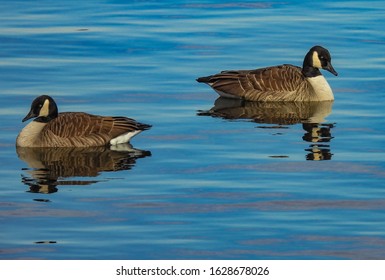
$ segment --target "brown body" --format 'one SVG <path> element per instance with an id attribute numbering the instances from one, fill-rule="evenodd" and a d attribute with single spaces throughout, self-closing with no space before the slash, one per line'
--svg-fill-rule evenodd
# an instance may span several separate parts
<path id="1" fill-rule="evenodd" d="M 251 70 L 245 70 L 223 71 L 217 74 L 205 77 L 201 77 L 197 79 L 198 82 L 205 83 L 212 87 L 219 95 L 229 98 L 235 98 L 253 101 L 327 101 L 334 100 L 333 92 L 326 80 L 319 71 L 321 68 L 329 71 L 335 75 L 337 75 L 331 64 L 331 58 L 329 52 L 325 49 L 316 45 L 308 53 L 305 57 L 302 68 L 292 65 L 287 64 Z"/>
<path id="2" fill-rule="evenodd" d="M 32 105 L 30 113 L 22 120 L 24 121 L 33 117 L 38 117 L 22 129 L 16 140 L 16 145 L 22 147 L 86 147 L 114 145 L 129 142 L 130 138 L 142 131 L 150 128 L 150 125 L 142 124 L 130 118 L 122 117 L 98 116 L 80 112 L 67 112 L 58 114 L 56 105 L 51 97 L 43 96 L 36 99 Z"/>

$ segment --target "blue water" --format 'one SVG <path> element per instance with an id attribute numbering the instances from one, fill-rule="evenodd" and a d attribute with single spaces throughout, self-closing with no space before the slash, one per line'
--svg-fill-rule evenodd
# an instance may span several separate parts
<path id="1" fill-rule="evenodd" d="M 385 41 L 385 1 L 266 2 L 238 1 L 107 1 L 13 1 L 1 3 L 0 46 L 0 167 L 1 183 L 0 206 L 0 259 L 385 259 L 385 127 L 384 123 Z M 336 100 L 328 106 L 315 125 L 272 119 L 271 110 L 260 105 L 235 106 L 223 111 L 211 110 L 219 102 L 213 89 L 194 81 L 197 77 L 231 69 L 249 69 L 285 63 L 301 65 L 304 55 L 310 47 L 319 44 L 330 50 L 338 77 L 323 73 L 333 89 Z M 15 146 L 15 138 L 24 124 L 20 120 L 27 114 L 31 101 L 40 94 L 48 94 L 55 98 L 61 111 L 82 111 L 104 115 L 125 115 L 153 125 L 152 129 L 137 136 L 131 143 L 138 153 L 120 155 L 127 161 L 115 171 L 103 164 L 114 157 L 109 151 L 48 153 L 45 157 L 60 156 L 61 160 L 44 161 L 37 154 L 19 159 Z M 260 117 L 254 120 L 249 117 L 256 113 Z M 73 160 L 69 165 L 64 159 Z"/>

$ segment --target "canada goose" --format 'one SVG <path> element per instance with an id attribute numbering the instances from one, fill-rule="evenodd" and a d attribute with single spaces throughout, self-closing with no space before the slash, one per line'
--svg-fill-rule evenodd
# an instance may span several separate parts
<path id="1" fill-rule="evenodd" d="M 331 63 L 331 57 L 328 50 L 320 46 L 314 46 L 309 50 L 304 59 L 302 68 L 292 65 L 286 64 L 270 67 L 250 70 L 223 71 L 220 73 L 205 77 L 197 78 L 197 82 L 209 84 L 219 95 L 229 98 L 235 98 L 253 101 L 329 101 L 334 100 L 333 93 L 328 83 L 321 73 L 319 69 L 324 69 L 330 72 L 336 76 L 338 75 Z"/>
<path id="2" fill-rule="evenodd" d="M 81 112 L 72 112 L 58 113 L 58 109 L 54 99 L 47 95 L 43 95 L 36 98 L 32 103 L 30 111 L 22 121 L 34 118 L 36 118 L 21 130 L 16 140 L 16 145 L 22 147 L 86 147 L 115 145 L 128 142 L 134 136 L 144 130 L 150 129 L 151 125 L 143 124 L 129 118 L 93 115 Z"/>

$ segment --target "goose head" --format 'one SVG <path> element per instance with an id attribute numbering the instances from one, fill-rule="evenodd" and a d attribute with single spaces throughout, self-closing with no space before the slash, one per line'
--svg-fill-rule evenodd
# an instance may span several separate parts
<path id="1" fill-rule="evenodd" d="M 321 73 L 318 69 L 323 69 L 328 71 L 334 75 L 337 76 L 338 74 L 333 67 L 331 63 L 331 56 L 328 50 L 320 46 L 313 46 L 306 55 L 304 59 L 302 71 L 305 76 L 308 77 L 314 77 L 322 74 Z"/>
<path id="2" fill-rule="evenodd" d="M 22 122 L 24 122 L 32 118 L 36 118 L 35 121 L 42 122 L 47 122 L 57 117 L 58 115 L 58 110 L 57 106 L 55 102 L 50 96 L 46 95 L 41 95 L 34 100 L 31 105 L 31 108 L 28 114 L 23 118 Z"/>

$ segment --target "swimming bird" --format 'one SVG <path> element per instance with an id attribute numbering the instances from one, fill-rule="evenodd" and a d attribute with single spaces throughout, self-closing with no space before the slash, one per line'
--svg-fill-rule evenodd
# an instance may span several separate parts
<path id="1" fill-rule="evenodd" d="M 331 63 L 331 56 L 328 50 L 320 46 L 314 46 L 309 50 L 304 59 L 302 68 L 293 65 L 287 64 L 251 70 L 237 70 L 223 71 L 217 74 L 205 77 L 197 78 L 197 82 L 209 84 L 221 97 L 242 99 L 250 101 L 330 101 L 335 99 L 331 88 L 326 80 L 319 70 L 322 69 L 327 70 L 337 77 L 338 73 L 334 69 Z"/>
<path id="2" fill-rule="evenodd" d="M 150 128 L 152 125 L 143 124 L 138 122 L 133 119 L 125 117 L 99 116 L 81 112 L 68 112 L 58 113 L 58 108 L 53 98 L 47 95 L 41 95 L 32 102 L 30 111 L 24 118 L 22 122 L 32 118 L 36 118 L 23 128 L 17 137 L 16 142 L 16 146 L 23 147 L 81 147 L 104 146 L 115 145 L 129 142 L 132 137 L 141 132 Z"/>

